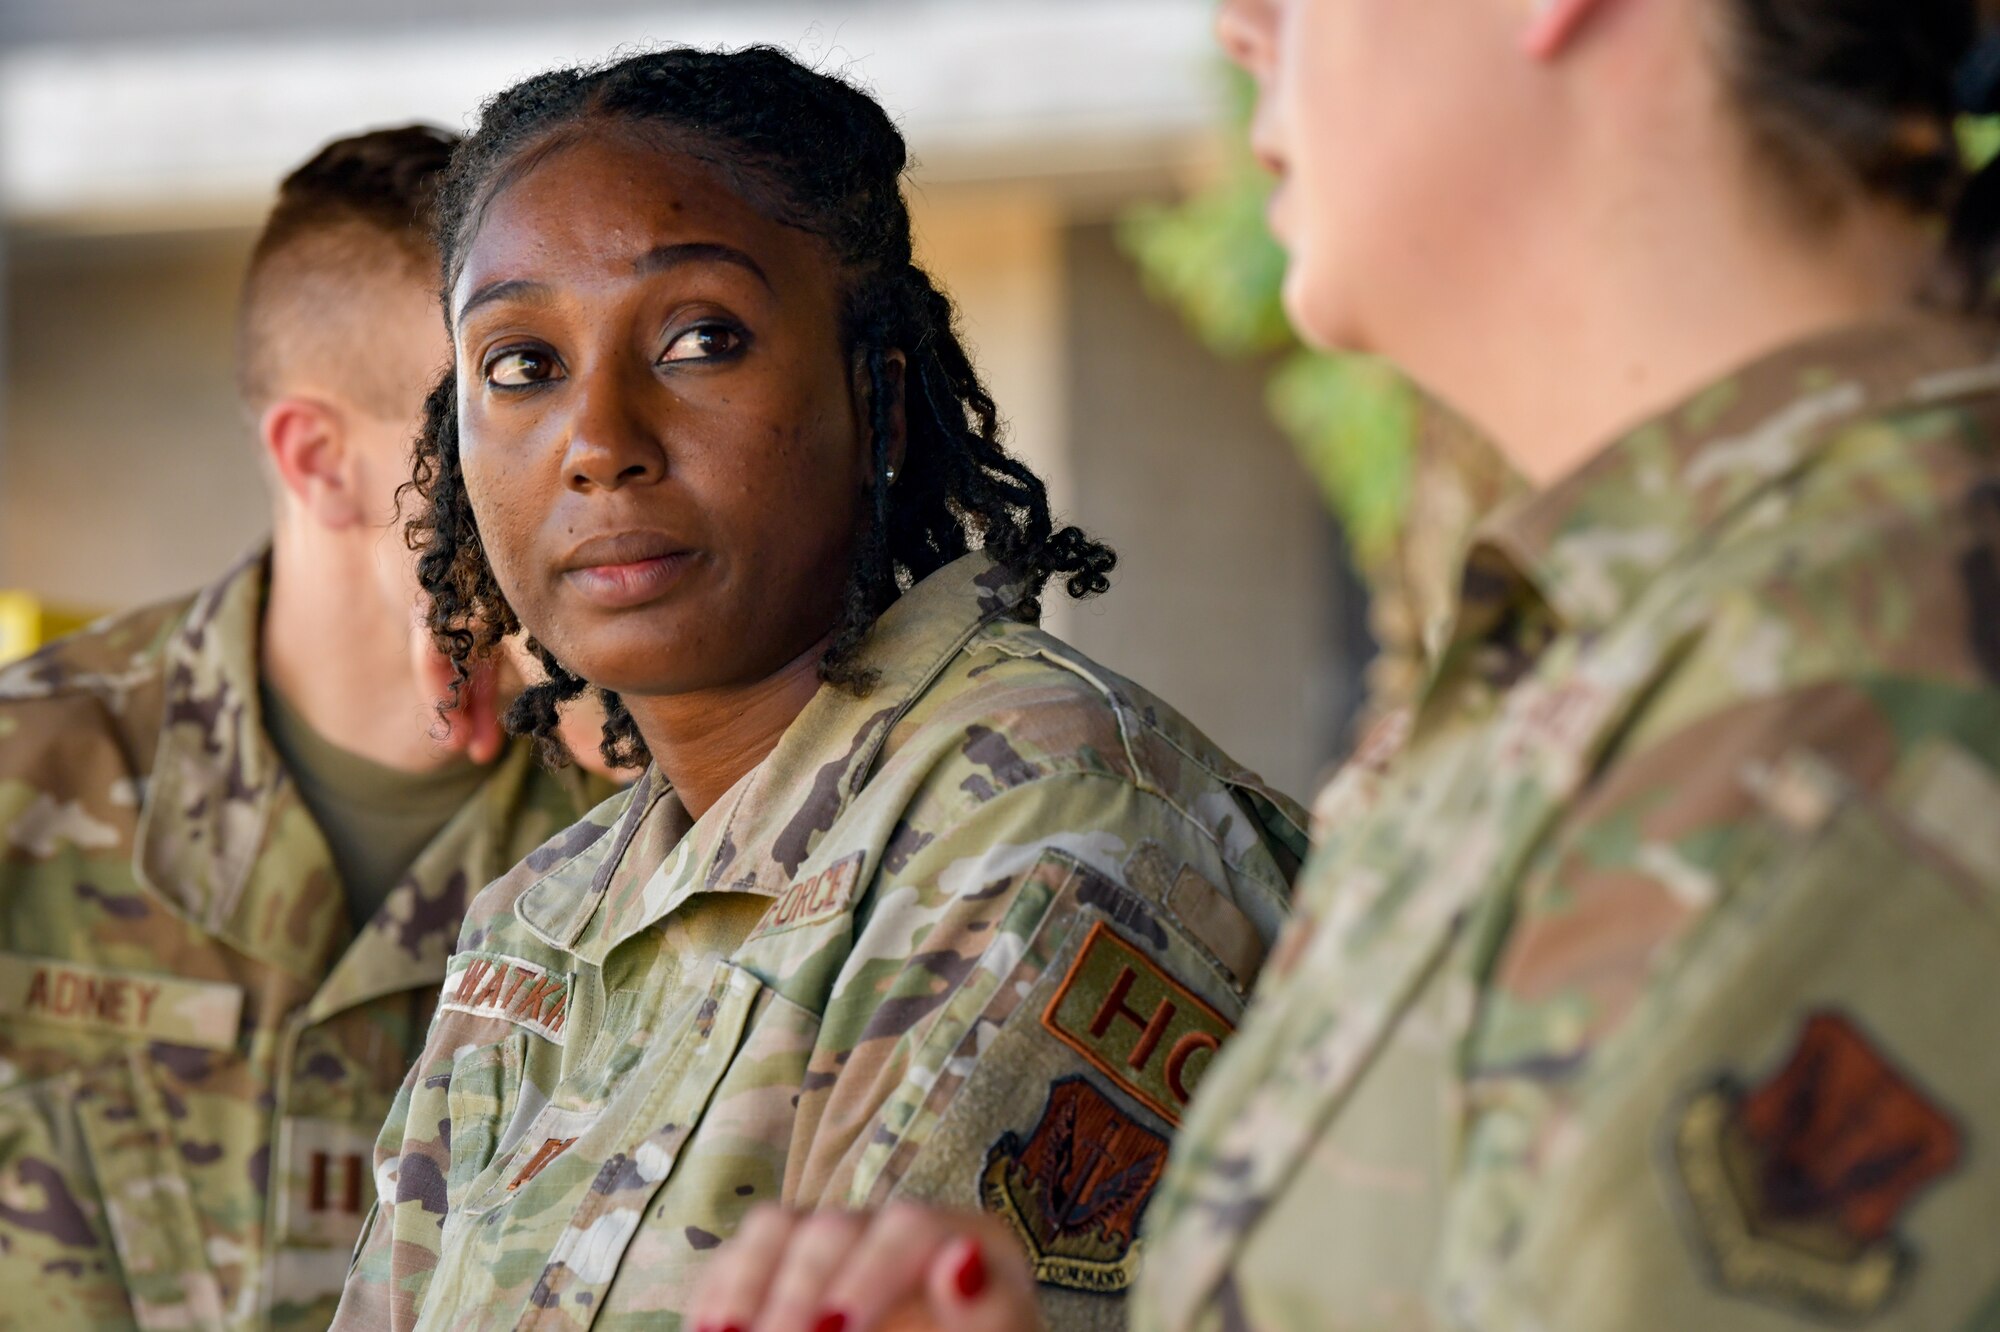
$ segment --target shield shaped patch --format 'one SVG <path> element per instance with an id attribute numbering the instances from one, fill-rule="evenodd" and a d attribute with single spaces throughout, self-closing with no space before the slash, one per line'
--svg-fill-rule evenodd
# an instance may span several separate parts
<path id="1" fill-rule="evenodd" d="M 1054 1285 L 1104 1294 L 1129 1288 L 1139 1267 L 1137 1233 L 1141 1214 L 1165 1168 L 1168 1141 L 1127 1115 L 1083 1077 L 1053 1083 L 1041 1120 L 1025 1139 L 1009 1131 L 990 1150 L 981 1180 L 982 1203 L 1014 1229 L 1032 1257 L 1038 1280 Z"/>
<path id="2" fill-rule="evenodd" d="M 1962 1151 L 1961 1133 L 1952 1120 L 1881 1054 L 1851 1022 L 1836 1013 L 1809 1016 L 1790 1058 L 1763 1083 L 1749 1088 L 1733 1077 L 1721 1078 L 1685 1103 L 1675 1126 L 1674 1151 L 1693 1220 L 1724 1287 L 1849 1318 L 1869 1315 L 1886 1305 L 1913 1258 L 1896 1231 L 1897 1221 L 1922 1191 L 1955 1167 Z"/>

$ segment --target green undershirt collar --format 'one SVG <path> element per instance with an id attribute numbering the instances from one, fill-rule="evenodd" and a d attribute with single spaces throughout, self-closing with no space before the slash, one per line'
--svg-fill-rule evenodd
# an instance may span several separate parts
<path id="1" fill-rule="evenodd" d="M 336 745 L 316 732 L 278 692 L 265 682 L 261 690 L 265 728 L 286 769 L 327 842 L 349 910 L 349 919 L 357 929 L 371 919 L 417 857 L 484 782 L 491 769 L 460 760 L 431 773 L 412 773 L 382 765 Z"/>

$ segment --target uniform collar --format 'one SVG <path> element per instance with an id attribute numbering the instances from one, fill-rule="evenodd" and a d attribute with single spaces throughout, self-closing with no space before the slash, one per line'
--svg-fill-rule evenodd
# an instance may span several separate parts
<path id="1" fill-rule="evenodd" d="M 163 651 L 163 720 L 140 817 L 134 864 L 139 880 L 213 935 L 240 944 L 250 922 L 246 890 L 266 844 L 287 782 L 262 727 L 257 661 L 262 612 L 268 586 L 268 550 L 259 549 L 196 597 Z M 308 975 L 320 970 L 325 957 L 284 958 L 289 969 Z M 313 849 L 331 871 L 331 859 L 322 840 Z M 269 948 L 252 948 L 253 955 L 268 956 Z"/>
<path id="2" fill-rule="evenodd" d="M 308 1018 L 314 1021 L 378 997 L 443 982 L 471 896 L 502 875 L 531 847 L 518 844 L 518 831 L 535 782 L 549 782 L 565 790 L 578 814 L 589 804 L 583 777 L 575 769 L 553 774 L 539 772 L 530 744 L 513 743 L 485 780 L 419 854 L 370 921 L 365 921 L 313 997 Z"/>
<path id="3" fill-rule="evenodd" d="M 702 859 L 670 894 L 647 893 L 646 885 L 691 826 L 676 796 L 653 768 L 638 786 L 605 855 L 556 868 L 524 893 L 518 913 L 531 928 L 554 946 L 573 949 L 589 927 L 588 953 L 599 959 L 697 892 L 745 893 L 773 897 L 783 890 L 858 793 L 891 729 L 984 626 L 997 619 L 1018 617 L 1027 596 L 1022 580 L 981 551 L 960 558 L 912 587 L 880 617 L 862 646 L 857 664 L 876 678 L 865 696 L 835 685 L 822 685 L 767 758 L 705 817 L 696 845 Z"/>
<path id="4" fill-rule="evenodd" d="M 1457 617 L 1439 670 L 1442 677 L 1474 651 L 1517 668 L 1558 630 L 1589 636 L 1613 622 L 1661 572 L 1707 543 L 1714 533 L 1800 473 L 1850 425 L 1898 408 L 1941 406 L 2000 388 L 2000 337 L 1982 325 L 1935 316 L 1909 315 L 1821 335 L 1766 356 L 1624 436 L 1562 481 L 1504 505 L 1476 530 L 1466 558 Z"/>
<path id="5" fill-rule="evenodd" d="M 331 853 L 264 730 L 259 691 L 259 647 L 268 580 L 268 549 L 260 549 L 197 596 L 163 651 L 164 696 L 160 736 L 143 800 L 134 855 L 138 880 L 205 931 L 244 953 L 311 982 L 325 976 L 311 1003 L 316 1016 L 442 979 L 469 895 L 503 872 L 522 850 L 509 844 L 510 830 L 535 776 L 528 746 L 519 743 L 423 851 L 371 921 L 359 922 L 345 953 Z M 586 807 L 581 782 L 566 778 L 577 810 Z"/>

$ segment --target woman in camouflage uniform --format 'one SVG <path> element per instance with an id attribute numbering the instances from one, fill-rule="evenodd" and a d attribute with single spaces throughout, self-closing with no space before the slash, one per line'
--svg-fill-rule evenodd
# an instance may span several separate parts
<path id="1" fill-rule="evenodd" d="M 1149 1217 L 1133 1324 L 1149 1332 L 1252 1328 L 1619 1332 L 1860 1326 L 1909 1332 L 1985 1332 L 2000 1325 L 2000 1060 L 2000 478 L 2000 338 L 1988 314 L 2000 227 L 2000 170 L 1970 171 L 1959 154 L 1960 119 L 2000 110 L 1996 15 L 1972 0 L 1231 0 L 1220 31 L 1262 90 L 1255 143 L 1280 180 L 1272 218 L 1290 252 L 1289 309 L 1319 343 L 1386 352 L 1484 426 L 1540 490 L 1494 515 L 1470 548 L 1453 635 L 1411 719 L 1375 742 L 1320 800 L 1317 849 L 1248 1023 L 1205 1081 Z M 952 1332 L 991 1332 L 1032 1323 L 1029 1271 L 973 1222 L 897 1209 L 878 1222 L 760 1214 L 696 1305 L 706 1325 L 795 1332 L 823 1312 L 860 1332 L 918 1295 Z M 813 1266 L 839 1272 L 800 1321 L 786 1295 Z"/>
<path id="2" fill-rule="evenodd" d="M 606 758 L 651 761 L 639 783 L 482 893 L 472 905 L 429 1038 L 386 1125 L 376 1160 L 382 1193 L 335 1322 L 343 1328 L 675 1326 L 702 1266 L 758 1200 L 861 1206 L 899 1197 L 999 1207 L 1049 1265 L 1048 1315 L 1067 1323 L 1115 1323 L 1133 1270 L 1135 1229 L 1185 1102 L 1242 1008 L 1304 848 L 1303 813 L 1232 764 L 1166 705 L 1035 628 L 1044 584 L 1061 578 L 1074 596 L 1105 590 L 1112 552 L 1050 518 L 1044 485 L 999 445 L 996 413 L 954 331 L 949 303 L 912 261 L 902 139 L 874 101 L 769 49 L 727 55 L 672 50 L 531 79 L 495 98 L 451 168 L 439 210 L 455 370 L 431 397 L 419 455 L 421 569 L 439 642 L 460 670 L 524 625 L 549 679 L 523 696 L 511 723 L 555 748 L 559 708 L 590 689 L 607 708 Z M 1094 1161 L 1090 1195 L 1057 1199 L 1041 1183 L 1058 1160 Z"/>

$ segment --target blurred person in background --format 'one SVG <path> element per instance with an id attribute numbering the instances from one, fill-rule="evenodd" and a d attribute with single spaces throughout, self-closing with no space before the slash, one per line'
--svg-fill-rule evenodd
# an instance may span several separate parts
<path id="1" fill-rule="evenodd" d="M 48 1328 L 325 1328 L 374 1189 L 371 1143 L 428 1024 L 468 895 L 589 807 L 582 778 L 540 770 L 527 744 L 503 745 L 492 725 L 490 688 L 469 722 L 444 744 L 410 646 L 415 561 L 393 520 L 425 391 L 449 355 L 437 309 L 430 215 L 455 136 L 411 126 L 333 142 L 285 180 L 252 256 L 241 301 L 240 384 L 273 484 L 273 542 L 193 597 L 108 620 L 0 673 L 0 1079 L 0 1306 Z"/>
<path id="2" fill-rule="evenodd" d="M 643 779 L 474 899 L 434 1028 L 385 1127 L 376 1162 L 384 1188 L 335 1323 L 343 1329 L 679 1325 L 701 1268 L 756 1202 L 1009 1201 L 1024 1241 L 1044 1244 L 1047 1316 L 1067 1327 L 1115 1324 L 1136 1262 L 1135 1228 L 1186 1100 L 1233 1024 L 1278 925 L 1303 840 L 1303 812 L 1227 759 L 1170 707 L 1036 627 L 1046 587 L 1103 592 L 1114 556 L 1079 530 L 1055 526 L 1042 480 L 1002 447 L 996 409 L 957 334 L 951 303 L 913 259 L 902 135 L 872 98 L 766 47 L 731 53 L 670 50 L 531 78 L 494 98 L 454 162 L 439 207 L 456 372 L 432 394 L 419 455 L 421 574 L 440 648 L 464 670 L 524 625 L 548 678 L 516 703 L 510 725 L 549 743 L 567 705 L 589 692 L 606 703 L 608 750 L 651 760 Z M 1105 1168 L 1100 1189 L 1059 1204 L 1041 1182 L 1056 1160 L 1087 1157 Z"/>
<path id="3" fill-rule="evenodd" d="M 1242 1031 L 1205 1077 L 1147 1224 L 1132 1326 L 1150 1332 L 1317 1328 L 1577 1332 L 1863 1327 L 1901 1332 L 1986 1332 L 2000 1325 L 2000 987 L 2000 334 L 1991 316 L 2000 232 L 2000 170 L 1960 158 L 1959 120 L 2000 111 L 2000 36 L 1993 7 L 1968 0 L 1669 0 L 1230 0 L 1220 35 L 1261 87 L 1255 144 L 1280 181 L 1271 216 L 1289 252 L 1288 310 L 1315 342 L 1388 355 L 1486 428 L 1539 490 L 1497 513 L 1470 549 L 1452 638 L 1404 735 L 1383 737 L 1323 795 L 1295 912 Z M 989 1219 L 897 1208 L 879 1216 L 753 1217 L 695 1305 L 697 1327 L 868 1332 L 895 1310 L 959 1332 L 1033 1327 L 1032 1274 Z M 1059 1180 L 1072 1196 L 1098 1177 L 1081 1162 Z"/>

